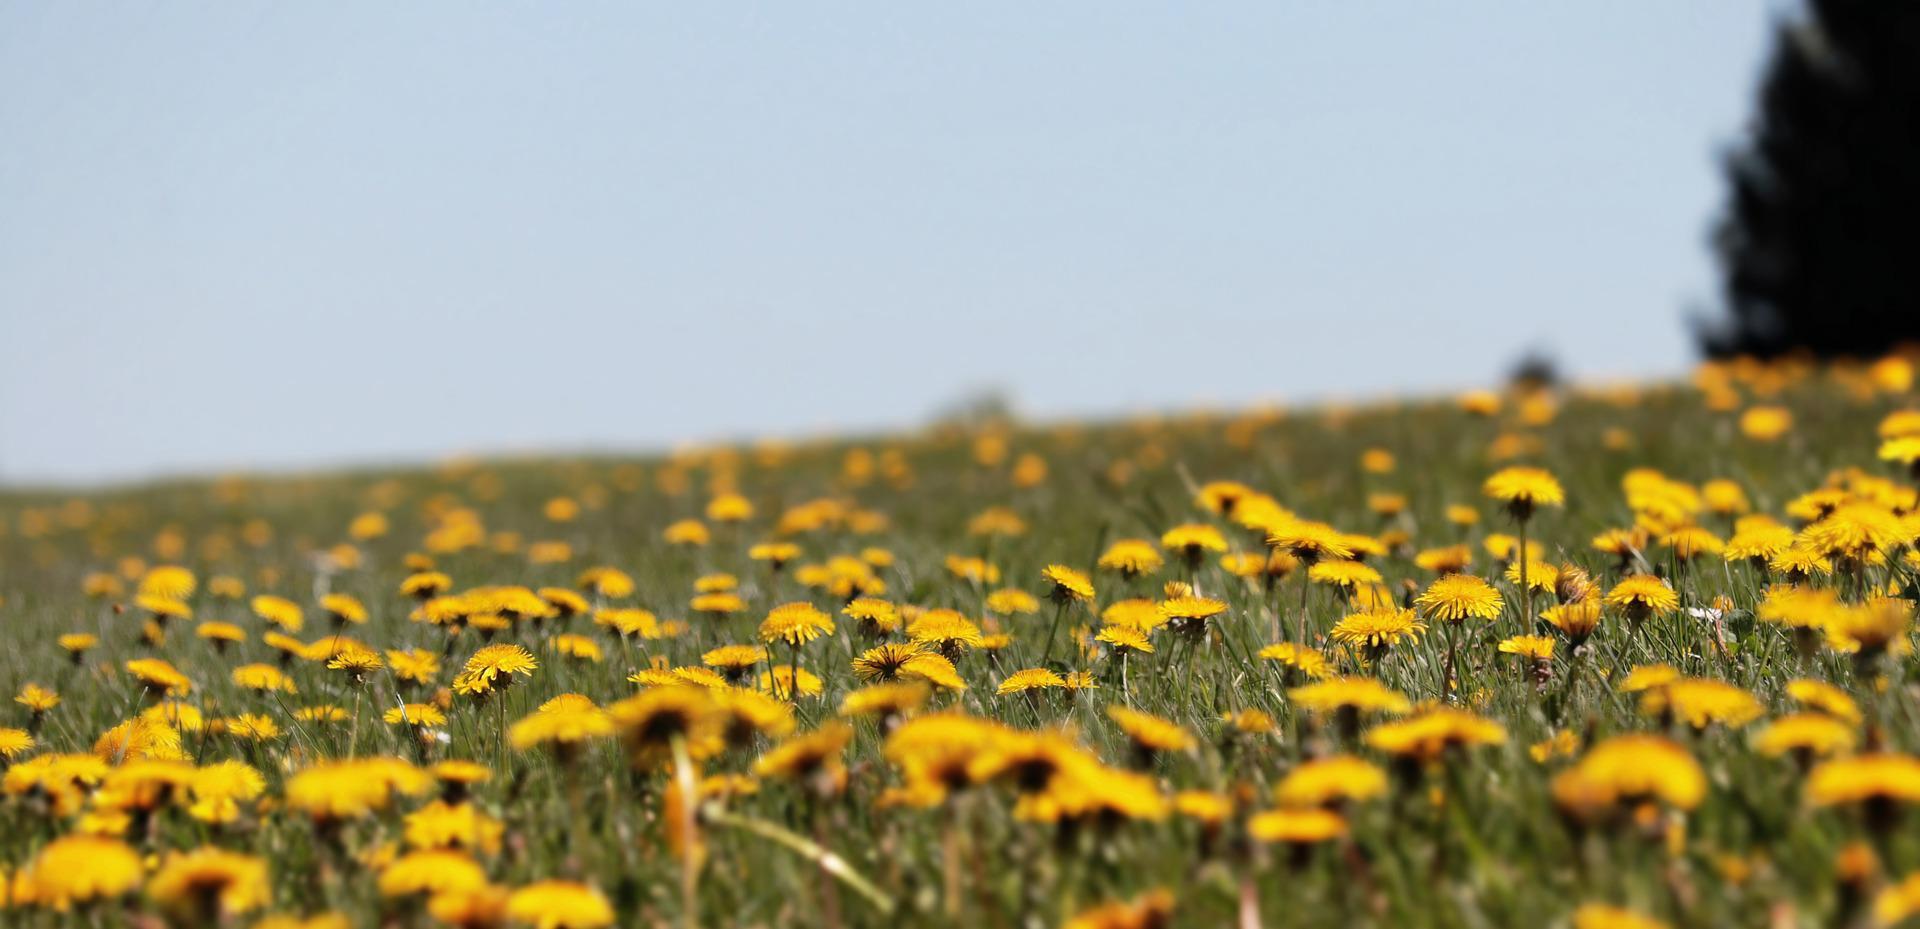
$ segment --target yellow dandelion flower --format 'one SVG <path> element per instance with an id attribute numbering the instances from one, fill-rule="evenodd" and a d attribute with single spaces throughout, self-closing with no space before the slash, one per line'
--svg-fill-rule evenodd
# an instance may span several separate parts
<path id="1" fill-rule="evenodd" d="M 1172 894 L 1163 888 L 1142 895 L 1130 901 L 1107 903 L 1081 912 L 1063 924 L 1062 929 L 1154 929 L 1171 926 L 1175 902 Z"/>
<path id="2" fill-rule="evenodd" d="M 1755 735 L 1754 742 L 1755 749 L 1769 757 L 1792 753 L 1805 757 L 1824 756 L 1851 751 L 1857 742 L 1857 737 L 1852 727 L 1831 716 L 1815 713 L 1808 713 L 1779 717 Z"/>
<path id="3" fill-rule="evenodd" d="M 1042 572 L 1042 576 L 1050 586 L 1050 596 L 1056 603 L 1085 602 L 1093 599 L 1095 591 L 1091 581 L 1082 573 L 1063 565 L 1053 564 L 1045 567 Z"/>
<path id="4" fill-rule="evenodd" d="M 996 690 L 996 694 L 1003 695 L 1026 692 L 1038 689 L 1063 687 L 1064 682 L 1060 675 L 1053 671 L 1042 668 L 1033 668 L 1014 672 L 1005 679 Z"/>
<path id="5" fill-rule="evenodd" d="M 222 917 L 249 912 L 264 905 L 272 896 L 265 859 L 208 846 L 181 853 L 172 853 L 163 860 L 148 884 L 147 894 L 163 907 L 178 913 L 193 914 L 209 925 Z"/>
<path id="6" fill-rule="evenodd" d="M 1824 761 L 1811 771 L 1806 782 L 1806 796 L 1816 806 L 1866 804 L 1920 804 L 1920 758 L 1903 754 L 1882 752 Z"/>
<path id="7" fill-rule="evenodd" d="M 1257 655 L 1262 659 L 1275 662 L 1310 679 L 1324 679 L 1332 673 L 1332 669 L 1325 655 L 1312 647 L 1289 642 L 1267 645 Z"/>
<path id="8" fill-rule="evenodd" d="M 1693 809 L 1704 799 L 1707 787 L 1705 772 L 1686 750 L 1670 740 L 1655 736 L 1627 735 L 1613 737 L 1598 744 L 1567 773 L 1602 788 L 1611 796 L 1626 800 L 1657 800 L 1683 810 Z"/>
<path id="9" fill-rule="evenodd" d="M 11 761 L 32 750 L 36 743 L 34 736 L 25 730 L 9 727 L 0 727 L 0 759 Z"/>
<path id="10" fill-rule="evenodd" d="M 952 655 L 964 647 L 980 647 L 983 637 L 979 626 L 956 611 L 948 609 L 936 609 L 927 611 L 907 624 L 906 633 L 913 642 L 936 648 L 945 654 Z"/>
<path id="11" fill-rule="evenodd" d="M 1288 697 L 1304 709 L 1319 713 L 1343 711 L 1397 715 L 1410 711 L 1412 704 L 1406 697 L 1375 679 L 1363 677 L 1345 677 L 1331 679 L 1288 690 Z"/>
<path id="12" fill-rule="evenodd" d="M 1161 536 L 1161 547 L 1166 550 L 1179 553 L 1191 560 L 1197 560 L 1204 552 L 1224 552 L 1228 550 L 1227 542 L 1218 529 L 1208 524 L 1191 523 L 1172 527 Z"/>
<path id="13" fill-rule="evenodd" d="M 1857 656 L 1863 659 L 1883 654 L 1904 655 L 1912 651 L 1911 634 L 1914 618 L 1914 605 L 1912 601 L 1890 597 L 1875 597 L 1863 604 L 1829 611 L 1824 629 L 1829 645 L 1836 651 Z"/>
<path id="14" fill-rule="evenodd" d="M 1377 725 L 1366 733 L 1365 740 L 1368 745 L 1387 754 L 1414 758 L 1424 761 L 1434 761 L 1449 751 L 1476 746 L 1500 745 L 1506 741 L 1506 730 L 1494 721 L 1468 712 L 1447 708 L 1434 708 L 1404 719 Z"/>
<path id="15" fill-rule="evenodd" d="M 1641 710 L 1651 715 L 1670 716 L 1698 729 L 1716 723 L 1732 727 L 1742 726 L 1760 717 L 1765 709 L 1751 692 L 1723 681 L 1700 678 L 1679 678 L 1659 687 L 1646 690 L 1641 697 Z"/>
<path id="16" fill-rule="evenodd" d="M 1788 696 L 1801 705 L 1852 725 L 1857 725 L 1864 719 L 1857 703 L 1846 692 L 1827 682 L 1809 679 L 1796 679 L 1788 682 L 1786 689 Z"/>
<path id="17" fill-rule="evenodd" d="M 467 892 L 486 885 L 487 881 L 484 869 L 464 852 L 442 849 L 415 850 L 398 857 L 381 870 L 377 883 L 380 894 L 385 897 Z"/>
<path id="18" fill-rule="evenodd" d="M 1602 618 L 1602 600 L 1594 598 L 1556 605 L 1542 610 L 1540 617 L 1561 632 L 1576 647 L 1582 644 L 1597 630 Z"/>
<path id="19" fill-rule="evenodd" d="M 193 687 L 191 681 L 170 663 L 158 658 L 129 659 L 124 665 L 125 670 L 136 678 L 143 687 L 156 694 L 180 696 L 189 693 Z"/>
<path id="20" fill-rule="evenodd" d="M 1267 533 L 1266 543 L 1271 548 L 1287 552 L 1301 563 L 1311 565 L 1323 560 L 1346 560 L 1354 557 L 1354 552 L 1345 536 L 1326 523 L 1306 520 L 1287 519 Z"/>
<path id="21" fill-rule="evenodd" d="M 61 698 L 57 693 L 36 683 L 30 682 L 24 684 L 14 700 L 18 704 L 25 707 L 35 716 L 43 714 L 60 704 Z"/>
<path id="22" fill-rule="evenodd" d="M 130 893 L 141 885 L 145 875 L 140 856 L 129 847 L 116 839 L 87 836 L 69 836 L 53 840 L 39 851 L 26 871 L 34 899 L 53 909 L 64 910 L 72 904 L 118 897 Z"/>
<path id="23" fill-rule="evenodd" d="M 896 717 L 912 714 L 925 705 L 930 695 L 930 690 L 926 684 L 919 682 L 902 682 L 869 685 L 850 692 L 843 699 L 838 711 L 841 716 L 863 716 Z"/>
<path id="24" fill-rule="evenodd" d="M 1403 640 L 1416 641 L 1427 628 L 1413 610 L 1388 607 L 1350 614 L 1335 624 L 1330 634 L 1333 640 L 1342 644 L 1359 648 L 1375 656 Z"/>
<path id="25" fill-rule="evenodd" d="M 781 642 L 794 646 L 804 644 L 824 635 L 832 634 L 835 628 L 832 617 L 806 602 L 792 602 L 775 607 L 759 627 L 759 635 L 762 641 L 770 643 Z"/>
<path id="26" fill-rule="evenodd" d="M 527 924 L 537 929 L 599 929 L 612 924 L 615 916 L 611 905 L 599 891 L 587 885 L 569 881 L 547 880 L 533 883 L 512 891 L 505 906 L 507 916 L 514 921 Z"/>
<path id="27" fill-rule="evenodd" d="M 1382 575 L 1375 569 L 1361 562 L 1348 560 L 1327 560 L 1316 563 L 1309 568 L 1308 576 L 1311 581 L 1351 591 L 1364 585 L 1377 584 L 1382 580 Z"/>
<path id="28" fill-rule="evenodd" d="M 1124 706 L 1108 706 L 1107 715 L 1130 740 L 1138 751 L 1148 753 L 1177 752 L 1189 751 L 1196 747 L 1197 742 L 1191 733 L 1172 721 Z"/>
<path id="29" fill-rule="evenodd" d="M 1594 903 L 1587 903 L 1579 907 L 1573 915 L 1573 929 L 1670 929 L 1666 923 L 1627 909 Z"/>
<path id="30" fill-rule="evenodd" d="M 1388 784 L 1385 772 L 1373 764 L 1353 756 L 1335 755 L 1304 762 L 1289 772 L 1275 789 L 1276 800 L 1284 807 L 1325 807 L 1341 803 L 1367 800 L 1386 794 Z"/>
<path id="31" fill-rule="evenodd" d="M 1604 599 L 1607 604 L 1623 611 L 1628 617 L 1636 622 L 1652 616 L 1669 614 L 1678 608 L 1679 601 L 1677 593 L 1659 578 L 1648 575 L 1634 575 L 1623 579 L 1607 592 Z"/>
<path id="32" fill-rule="evenodd" d="M 516 676 L 529 676 L 539 666 L 534 657 L 522 646 L 510 644 L 495 644 L 483 647 L 470 656 L 454 683 L 454 691 L 464 694 L 484 694 L 511 684 Z"/>
<path id="33" fill-rule="evenodd" d="M 1512 654 L 1536 662 L 1550 662 L 1554 654 L 1556 642 L 1551 637 L 1534 635 L 1521 635 L 1504 638 L 1498 645 L 1498 651 L 1503 654 Z"/>
<path id="34" fill-rule="evenodd" d="M 1450 574 L 1435 580 L 1414 601 L 1427 618 L 1457 623 L 1466 618 L 1491 619 L 1497 618 L 1504 608 L 1504 603 L 1498 591 L 1480 577 L 1461 574 Z"/>
<path id="35" fill-rule="evenodd" d="M 1096 637 L 1096 641 L 1106 644 L 1116 653 L 1123 654 L 1130 652 L 1150 654 L 1155 651 L 1147 633 L 1137 628 L 1126 626 L 1107 626 L 1100 631 Z"/>
<path id="36" fill-rule="evenodd" d="M 1317 807 L 1268 810 L 1255 815 L 1247 823 L 1248 834 L 1257 841 L 1298 846 L 1308 846 L 1331 841 L 1346 836 L 1348 829 L 1345 819 L 1335 812 Z"/>
<path id="37" fill-rule="evenodd" d="M 762 755 L 755 762 L 754 773 L 760 777 L 800 781 L 806 780 L 823 771 L 837 772 L 840 768 L 839 757 L 854 735 L 853 727 L 843 722 L 829 720 L 816 730 L 789 738 Z"/>
<path id="38" fill-rule="evenodd" d="M 262 595 L 252 598 L 251 607 L 256 616 L 290 633 L 298 633 L 304 625 L 304 611 L 297 603 L 282 597 L 271 595 Z"/>
<path id="39" fill-rule="evenodd" d="M 1099 569 L 1117 573 L 1128 579 L 1155 573 L 1163 566 L 1163 560 L 1151 541 L 1133 538 L 1119 540 L 1111 544 L 1096 562 Z"/>
<path id="40" fill-rule="evenodd" d="M 843 614 L 854 621 L 863 634 L 874 636 L 893 632 L 899 628 L 901 620 L 898 608 L 891 602 L 871 597 L 859 597 L 848 603 L 842 610 Z"/>
<path id="41" fill-rule="evenodd" d="M 1566 500 L 1564 489 L 1553 475 L 1541 468 L 1517 466 L 1503 469 L 1488 478 L 1483 485 L 1483 493 L 1490 498 L 1502 502 L 1517 519 L 1526 520 L 1536 508 L 1545 506 L 1556 507 L 1563 506 Z"/>

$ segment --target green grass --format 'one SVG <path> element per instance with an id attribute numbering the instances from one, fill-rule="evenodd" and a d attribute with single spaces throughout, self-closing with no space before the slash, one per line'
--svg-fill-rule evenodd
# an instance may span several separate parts
<path id="1" fill-rule="evenodd" d="M 1504 725 L 1506 744 L 1463 752 L 1346 811 L 1351 834 L 1299 856 L 1246 841 L 1242 825 L 1300 760 L 1344 749 L 1389 762 L 1292 707 L 1278 668 L 1257 658 L 1276 608 L 1292 630 L 1299 578 L 1269 590 L 1208 561 L 1190 573 L 1175 556 L 1156 576 L 1129 581 L 1093 568 L 1105 545 L 1193 520 L 1218 524 L 1239 551 L 1264 551 L 1261 538 L 1195 506 L 1195 488 L 1208 480 L 1240 480 L 1305 516 L 1357 533 L 1404 532 L 1409 544 L 1371 562 L 1396 594 L 1432 581 L 1411 559 L 1415 549 L 1470 543 L 1476 574 L 1499 577 L 1483 538 L 1515 528 L 1480 483 L 1504 464 L 1539 464 L 1565 484 L 1568 506 L 1540 511 L 1528 528 L 1551 562 L 1585 566 L 1604 590 L 1619 578 L 1615 559 L 1590 547 L 1595 533 L 1634 523 L 1620 484 L 1629 469 L 1654 468 L 1679 481 L 1734 480 L 1770 515 L 1846 467 L 1906 483 L 1904 474 L 1876 460 L 1876 423 L 1908 397 L 1861 394 L 1836 377 L 1809 375 L 1763 401 L 1792 409 L 1797 425 L 1777 442 L 1753 441 L 1691 386 L 1566 395 L 1549 423 L 1469 416 L 1447 402 L 1009 429 L 1005 462 L 977 464 L 974 433 L 961 430 L 784 448 L 750 447 L 657 459 L 511 460 L 426 470 L 180 482 L 79 493 L 19 490 L 0 495 L 0 592 L 10 644 L 0 655 L 0 685 L 44 684 L 64 698 L 39 727 L 37 752 L 80 752 L 147 701 L 122 663 L 151 653 L 175 663 L 196 685 L 186 700 L 210 717 L 262 712 L 285 731 L 258 747 L 203 732 L 184 735 L 193 760 L 245 759 L 267 777 L 266 805 L 218 827 L 173 804 L 127 842 L 153 852 L 213 844 L 265 857 L 274 871 L 271 913 L 344 912 L 357 925 L 431 923 L 418 900 L 381 900 L 363 856 L 398 840 L 412 797 L 345 830 L 340 850 L 276 801 L 287 775 L 321 758 L 379 754 L 418 759 L 413 744 L 379 718 L 399 690 L 386 673 L 362 686 L 314 661 L 291 667 L 299 693 L 271 700 L 232 685 L 232 666 L 274 659 L 246 602 L 212 597 L 208 580 L 225 575 L 306 605 L 310 640 L 326 631 L 317 593 L 349 592 L 368 604 L 372 621 L 347 633 L 380 647 L 450 648 L 442 687 L 480 641 L 409 621 L 402 558 L 423 548 L 431 512 L 470 506 L 491 537 L 479 547 L 432 556 L 457 585 L 570 586 L 585 567 L 610 564 L 633 575 L 638 592 L 620 602 L 689 624 L 683 636 L 623 643 L 581 617 L 570 628 L 601 640 L 605 662 L 572 663 L 549 651 L 531 622 L 502 635 L 537 654 L 541 668 L 489 704 L 455 695 L 440 756 L 507 765 L 474 799 L 506 825 L 503 848 L 479 859 L 497 885 L 563 877 L 594 883 L 614 902 L 623 926 L 1055 926 L 1079 910 L 1162 886 L 1176 891 L 1175 926 L 1231 926 L 1251 884 L 1264 926 L 1507 926 L 1564 924 L 1583 901 L 1629 906 L 1677 925 L 1828 925 L 1845 918 L 1833 860 L 1846 843 L 1872 837 L 1889 877 L 1920 869 L 1920 834 L 1907 827 L 1875 838 L 1850 811 L 1809 808 L 1800 768 L 1752 750 L 1753 725 L 1669 730 L 1707 772 L 1708 798 L 1691 812 L 1660 810 L 1657 823 L 1576 830 L 1555 810 L 1549 781 L 1577 758 L 1535 762 L 1528 747 L 1564 730 L 1584 742 L 1663 728 L 1611 685 L 1632 665 L 1659 662 L 1748 689 L 1775 715 L 1791 709 L 1783 685 L 1801 675 L 1835 682 L 1859 700 L 1875 738 L 1903 753 L 1917 749 L 1911 657 L 1859 672 L 1845 655 L 1798 656 L 1786 631 L 1752 619 L 1767 578 L 1711 555 L 1685 566 L 1657 547 L 1646 553 L 1691 608 L 1728 597 L 1723 655 L 1704 621 L 1681 612 L 1633 627 L 1612 610 L 1578 662 L 1563 642 L 1543 682 L 1494 644 L 1525 629 L 1511 584 L 1503 618 L 1461 628 L 1458 692 L 1443 694 L 1444 629 L 1394 647 L 1371 669 L 1335 653 L 1342 672 L 1372 674 L 1415 701 L 1452 700 Z M 749 641 L 772 605 L 802 599 L 836 613 L 840 602 L 746 557 L 788 507 L 829 496 L 888 519 L 870 534 L 832 528 L 793 535 L 808 563 L 883 547 L 887 600 L 981 617 L 987 591 L 1013 585 L 1043 598 L 1040 612 L 1004 621 L 1013 643 L 957 662 L 969 688 L 934 703 L 1023 728 L 1063 726 L 1110 765 L 1126 766 L 1131 751 L 1104 711 L 1118 701 L 1178 722 L 1200 739 L 1197 751 L 1159 757 L 1149 772 L 1166 792 L 1213 789 L 1242 797 L 1243 807 L 1215 833 L 1176 813 L 1158 821 L 1062 825 L 1017 821 L 1006 785 L 985 784 L 940 809 L 881 808 L 879 794 L 900 781 L 870 720 L 857 723 L 844 792 L 828 799 L 776 780 L 713 809 L 692 914 L 683 896 L 682 863 L 664 842 L 661 799 L 670 772 L 631 772 L 614 741 L 591 744 L 564 770 L 546 752 L 502 749 L 500 728 L 557 694 L 578 691 L 605 705 L 636 692 L 625 676 L 655 658 L 683 667 L 717 644 Z M 1068 626 L 1097 628 L 1099 608 L 1181 578 L 1230 606 L 1200 640 L 1157 631 L 1155 653 L 1129 662 L 1130 695 L 1100 651 L 1056 645 L 1057 671 L 1093 671 L 1101 686 L 1075 695 L 995 696 L 1004 675 L 1037 662 L 1054 615 L 1039 573 L 1050 562 L 1087 570 L 1099 590 L 1093 609 L 1069 607 Z M 90 600 L 82 587 L 91 572 L 122 573 L 124 558 L 189 566 L 199 577 L 194 619 L 243 625 L 249 640 L 222 654 L 178 623 L 162 648 L 145 647 L 132 595 Z M 824 692 L 795 706 L 804 731 L 827 721 L 855 681 L 848 659 L 865 645 L 843 617 L 835 636 L 805 645 L 800 663 L 823 678 Z M 44 843 L 79 826 L 31 794 L 0 799 L 0 867 L 25 867 Z M 696 549 L 666 545 L 662 528 L 702 514 L 714 488 L 732 484 L 756 504 L 756 517 Z M 734 572 L 749 609 L 723 621 L 688 614 L 696 577 Z M 7 924 L 120 923 L 153 906 L 137 899 L 62 916 L 29 907 L 4 914 Z M 320 570 L 356 513 L 385 512 L 392 531 L 357 544 L 358 567 Z M 1011 507 L 1029 526 L 1020 536 L 973 537 L 967 522 L 990 506 Z M 1004 574 L 999 586 L 956 581 L 942 566 L 948 554 L 981 555 Z M 844 465 L 854 446 L 904 461 L 903 471 L 855 482 Z M 1279 721 L 1276 736 L 1229 738 L 1221 713 L 1260 709 Z M 872 894 L 824 876 L 798 838 L 837 854 Z M 358 712 L 358 723 L 299 724 L 290 709 L 326 701 Z M 1316 639 L 1350 610 L 1321 587 L 1308 600 Z M 54 636 L 96 631 L 103 642 L 81 665 L 69 665 Z M 702 774 L 748 772 L 765 742 L 708 759 Z M 1015 486 L 1012 462 L 1026 453 L 1045 459 L 1048 475 L 1034 487 Z M 530 564 L 525 545 L 551 539 L 572 547 L 565 564 Z M 541 508 L 561 495 L 587 504 L 575 522 L 551 523 Z M 1406 495 L 1405 514 L 1383 520 L 1367 504 L 1379 491 Z M 1521 436 L 1538 446 L 1512 461 L 1489 457 L 1497 438 Z M 1358 460 L 1371 447 L 1393 452 L 1395 470 L 1369 474 Z M 1864 579 L 1910 589 L 1903 568 L 1872 565 Z M 1484 518 L 1470 529 L 1446 521 L 1447 505 L 1472 504 Z M 948 855 L 957 849 L 963 899 L 946 901 Z M 1703 512 L 1700 524 L 1725 537 L 1730 520 Z"/>

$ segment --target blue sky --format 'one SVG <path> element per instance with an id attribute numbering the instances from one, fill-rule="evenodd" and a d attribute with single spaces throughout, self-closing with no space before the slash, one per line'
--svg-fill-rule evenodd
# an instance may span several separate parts
<path id="1" fill-rule="evenodd" d="M 1705 234 L 1722 198 L 1716 155 L 1739 137 L 1777 3 L 1512 3 L 945 4 L 6 4 L 0 10 L 0 481 L 97 480 L 199 470 L 431 458 L 455 451 L 654 447 L 681 440 L 909 425 L 977 385 L 1004 387 L 1027 414 L 1051 416 L 1454 387 L 1492 380 L 1527 346 L 1552 349 L 1572 372 L 1591 377 L 1675 374 L 1691 360 L 1682 309 L 1716 293 Z"/>

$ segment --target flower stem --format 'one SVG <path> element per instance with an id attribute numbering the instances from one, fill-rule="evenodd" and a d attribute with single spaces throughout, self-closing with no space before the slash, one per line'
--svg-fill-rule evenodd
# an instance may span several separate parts
<path id="1" fill-rule="evenodd" d="M 1050 628 L 1040 667 L 1044 667 L 1050 658 L 1057 632 L 1067 608 L 1067 602 L 1063 600 L 1057 604 L 1053 622 Z"/>
<path id="2" fill-rule="evenodd" d="M 1299 569 L 1301 573 L 1300 592 L 1300 602 L 1298 622 L 1298 643 L 1303 646 L 1308 645 L 1307 630 L 1308 621 L 1307 610 L 1308 595 L 1310 590 L 1310 581 L 1307 575 L 1306 566 L 1303 561 Z"/>
<path id="3" fill-rule="evenodd" d="M 1523 605 L 1521 634 L 1529 634 L 1532 628 L 1531 591 L 1529 580 L 1529 563 L 1530 559 L 1527 541 L 1527 519 L 1523 517 L 1518 521 L 1521 596 Z"/>
<path id="4" fill-rule="evenodd" d="M 702 809 L 702 818 L 714 824 L 739 828 L 772 841 L 806 858 L 866 899 L 883 915 L 891 915 L 896 908 L 894 901 L 837 854 L 816 842 L 773 823 L 732 813 L 717 804 L 710 804 Z"/>
<path id="5" fill-rule="evenodd" d="M 675 766 L 676 786 L 680 793 L 681 827 L 682 836 L 681 869 L 682 924 L 687 929 L 698 929 L 698 871 L 699 843 L 695 813 L 698 789 L 689 752 L 684 737 L 676 734 L 671 743 Z"/>

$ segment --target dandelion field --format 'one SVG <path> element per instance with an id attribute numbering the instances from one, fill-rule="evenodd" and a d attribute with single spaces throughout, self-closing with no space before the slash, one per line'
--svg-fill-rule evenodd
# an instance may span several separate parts
<path id="1" fill-rule="evenodd" d="M 24 926 L 854 927 L 1893 926 L 1920 912 L 1920 734 L 1913 644 L 1920 432 L 1911 361 L 1865 365 L 1712 363 L 1679 384 L 1514 389 L 1429 400 L 1037 426 L 985 422 L 846 441 L 709 448 L 644 459 L 462 461 L 415 471 L 185 481 L 91 492 L 0 492 L 0 609 L 10 641 L 0 658 L 0 924 Z"/>

